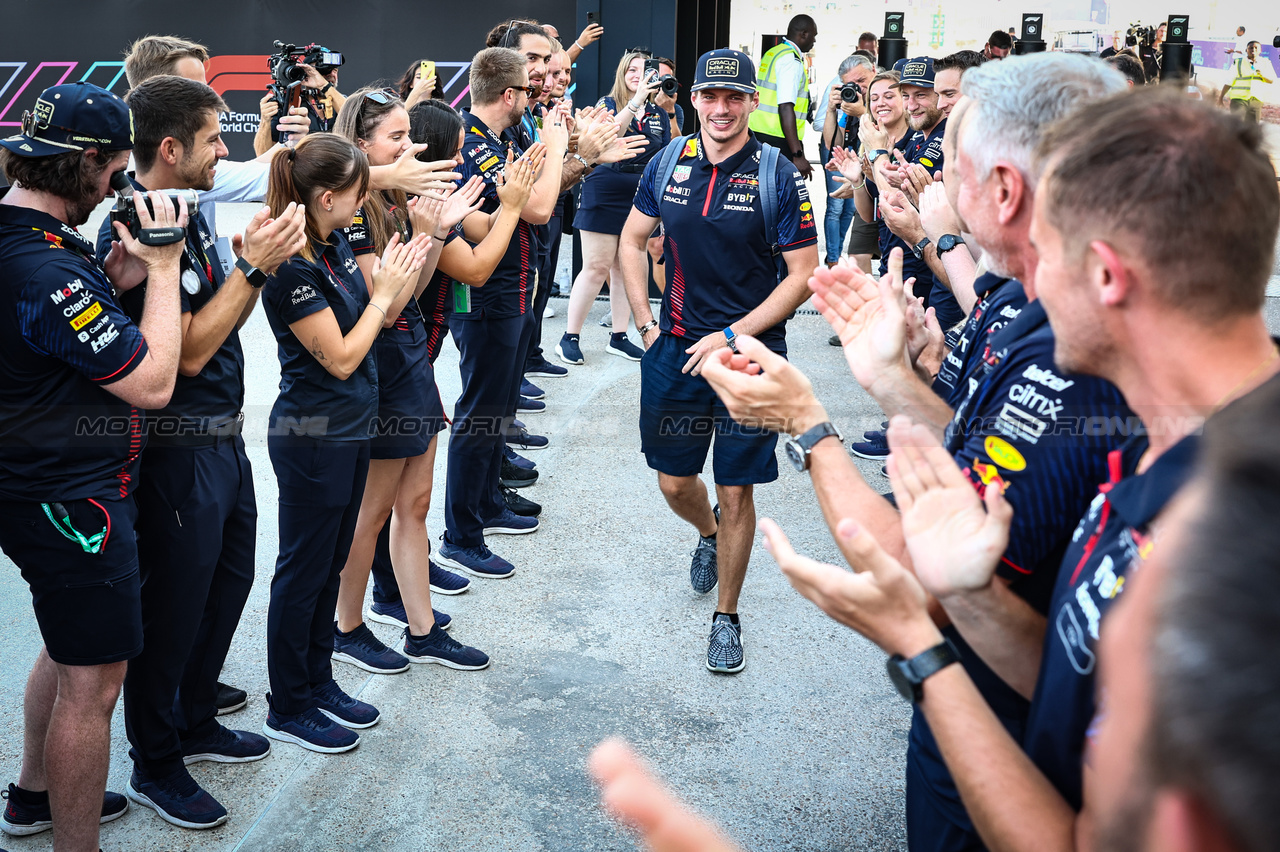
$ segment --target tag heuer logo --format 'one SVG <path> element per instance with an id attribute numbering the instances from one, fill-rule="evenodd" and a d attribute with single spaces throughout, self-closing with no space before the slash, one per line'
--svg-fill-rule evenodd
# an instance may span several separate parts
<path id="1" fill-rule="evenodd" d="M 713 58 L 708 60 L 706 68 L 706 76 L 711 77 L 725 77 L 736 78 L 739 73 L 739 61 L 735 58 Z"/>
<path id="2" fill-rule="evenodd" d="M 673 172 L 672 179 L 677 183 L 682 183 L 689 179 L 691 172 L 691 167 L 686 165 L 687 166 L 677 166 Z"/>

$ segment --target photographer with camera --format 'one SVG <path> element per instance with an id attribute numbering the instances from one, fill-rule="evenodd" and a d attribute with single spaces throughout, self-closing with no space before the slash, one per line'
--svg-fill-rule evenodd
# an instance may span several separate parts
<path id="1" fill-rule="evenodd" d="M 293 109 L 302 107 L 309 119 L 309 132 L 329 132 L 346 98 L 337 89 L 338 69 L 345 61 L 343 55 L 316 44 L 301 47 L 276 41 L 274 45 L 276 52 L 269 57 L 268 64 L 273 80 L 261 102 L 262 118 L 254 143 L 255 153 L 262 154 L 276 144 L 289 139 L 269 120 L 275 116 L 293 114 Z"/>
<path id="2" fill-rule="evenodd" d="M 826 107 L 814 122 L 814 129 L 820 133 L 820 155 L 828 197 L 824 217 L 825 261 L 828 267 L 837 263 L 843 251 L 845 237 L 857 214 L 855 205 L 842 198 L 831 197 L 841 187 L 829 166 L 832 147 L 839 147 L 857 151 L 856 126 L 867 110 L 863 95 L 876 75 L 874 61 L 864 56 L 853 54 L 839 65 L 837 77 L 827 86 L 828 96 Z M 874 223 L 860 222 L 859 244 L 850 248 L 860 268 L 869 272 L 876 231 Z M 866 244 L 868 235 L 872 244 Z"/>
<path id="3" fill-rule="evenodd" d="M 659 73 L 658 79 L 660 83 L 670 78 L 672 83 L 660 86 L 654 98 L 654 103 L 666 112 L 672 131 L 673 136 L 683 134 L 684 115 L 682 107 L 676 100 L 679 90 L 679 84 L 675 76 L 675 65 L 673 60 L 666 58 L 660 57 L 656 59 Z"/>
<path id="4" fill-rule="evenodd" d="M 129 108 L 117 95 L 81 81 L 46 89 L 23 119 L 21 133 L 0 141 L 0 167 L 12 186 L 0 192 L 0 363 L 0 538 L 0 546 L 31 588 L 33 606 L 44 644 L 27 682 L 24 703 L 23 762 L 18 784 L 9 786 L 1 827 L 9 834 L 31 834 L 53 827 L 56 849 L 86 852 L 98 849 L 99 824 L 123 815 L 129 805 L 122 795 L 104 793 L 109 761 L 111 719 L 128 662 L 143 650 L 143 624 L 138 555 L 133 529 L 138 514 L 133 495 L 143 438 L 143 411 L 168 405 L 181 354 L 179 280 L 186 201 L 175 208 L 164 194 L 136 195 L 138 234 L 121 223 L 113 226 L 120 239 L 103 263 L 94 259 L 93 246 L 77 231 L 123 174 L 133 142 Z M 135 325 L 114 296 L 147 278 L 150 282 L 140 321 Z"/>
<path id="5" fill-rule="evenodd" d="M 665 110 L 652 103 L 654 95 L 663 88 L 658 63 L 647 52 L 634 51 L 624 54 L 617 67 L 612 91 L 598 104 L 613 114 L 619 136 L 644 138 L 644 148 L 639 156 L 624 163 L 601 165 L 584 178 L 579 206 L 575 214 L 575 228 L 582 245 L 583 268 L 574 282 L 569 301 L 567 330 L 556 347 L 557 356 L 568 365 L 582 365 L 585 360 L 578 340 L 587 315 L 605 280 L 609 280 L 612 332 L 604 351 L 638 362 L 644 352 L 626 337 L 630 313 L 618 260 L 618 243 L 645 166 L 671 139 L 671 126 Z M 668 89 L 675 83 L 674 77 L 668 77 Z"/>
<path id="6" fill-rule="evenodd" d="M 136 493 L 138 545 L 144 617 L 142 653 L 131 662 L 124 686 L 125 721 L 135 767 L 126 792 L 132 800 L 152 808 L 166 821 L 187 828 L 210 828 L 225 822 L 228 812 L 194 781 L 184 765 L 195 761 L 245 762 L 266 757 L 270 744 L 260 734 L 229 730 L 216 722 L 217 681 L 254 579 L 257 510 L 251 468 L 243 440 L 244 357 L 237 331 L 250 316 L 266 277 L 304 244 L 303 210 L 295 207 L 273 220 L 264 207 L 232 242 L 238 256 L 232 274 L 224 274 L 213 235 L 199 209 L 191 207 L 181 267 L 182 348 L 178 376 L 169 405 L 147 415 L 148 440 Z M 136 194 L 151 189 L 209 191 L 216 164 L 227 152 L 220 136 L 219 113 L 227 107 L 210 87 L 178 76 L 159 76 L 134 87 L 126 98 L 134 116 L 136 176 L 129 179 Z M 120 297 L 129 316 L 139 318 L 147 281 Z M 97 257 L 103 261 L 114 247 L 115 231 L 107 220 L 98 234 Z"/>

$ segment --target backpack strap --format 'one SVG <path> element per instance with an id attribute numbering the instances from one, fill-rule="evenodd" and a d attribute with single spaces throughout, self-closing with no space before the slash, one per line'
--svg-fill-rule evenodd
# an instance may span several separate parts
<path id="1" fill-rule="evenodd" d="M 771 254 L 776 258 L 780 253 L 778 223 L 779 200 L 776 174 L 779 152 L 775 146 L 762 144 L 759 174 L 760 195 L 765 225 L 766 237 L 769 242 Z"/>
<path id="2" fill-rule="evenodd" d="M 657 185 L 659 201 L 661 200 L 662 194 L 670 181 L 677 163 L 684 148 L 690 140 L 696 138 L 696 133 L 672 139 L 659 155 L 657 174 L 659 181 Z"/>

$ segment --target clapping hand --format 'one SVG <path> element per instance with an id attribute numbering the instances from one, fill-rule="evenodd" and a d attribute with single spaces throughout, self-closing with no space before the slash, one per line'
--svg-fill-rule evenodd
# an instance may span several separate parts
<path id="1" fill-rule="evenodd" d="M 891 251 L 887 274 L 878 280 L 851 266 L 839 265 L 830 269 L 818 267 L 809 281 L 814 304 L 839 337 L 847 361 L 856 380 L 868 391 L 880 380 L 893 381 L 896 368 L 910 368 L 907 348 L 904 289 L 908 284 L 902 280 L 902 251 L 897 247 Z"/>

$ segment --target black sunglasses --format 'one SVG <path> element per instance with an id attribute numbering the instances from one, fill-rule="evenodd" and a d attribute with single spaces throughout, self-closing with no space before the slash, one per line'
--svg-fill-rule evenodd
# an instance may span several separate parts
<path id="1" fill-rule="evenodd" d="M 652 59 L 653 54 L 650 48 L 646 47 L 638 46 L 627 49 L 629 50 L 625 51 L 630 54 L 639 54 Z"/>
<path id="2" fill-rule="evenodd" d="M 512 20 L 499 43 L 502 46 L 510 47 L 510 41 L 512 33 L 517 27 L 527 25 L 534 26 L 527 22 L 519 20 Z"/>

